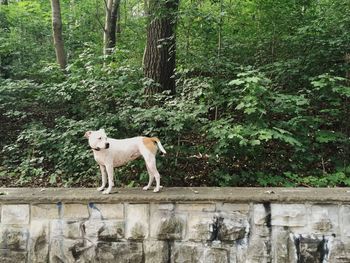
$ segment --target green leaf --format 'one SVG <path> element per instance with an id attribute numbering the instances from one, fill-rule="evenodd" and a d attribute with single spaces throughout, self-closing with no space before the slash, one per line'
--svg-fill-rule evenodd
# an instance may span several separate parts
<path id="1" fill-rule="evenodd" d="M 316 132 L 315 137 L 316 141 L 320 143 L 327 143 L 339 141 L 339 140 L 342 136 L 342 134 L 333 132 L 334 131 L 321 130 Z"/>
<path id="2" fill-rule="evenodd" d="M 232 80 L 227 84 L 230 85 L 237 85 L 237 86 L 242 84 L 245 82 L 243 80 L 239 79 L 234 79 L 236 80 Z"/>
<path id="3" fill-rule="evenodd" d="M 259 145 L 261 144 L 261 141 L 259 140 L 251 140 L 250 143 L 252 146 Z"/>

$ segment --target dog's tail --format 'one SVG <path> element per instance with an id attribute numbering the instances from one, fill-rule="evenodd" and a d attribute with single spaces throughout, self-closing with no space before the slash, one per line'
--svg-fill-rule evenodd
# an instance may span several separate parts
<path id="1" fill-rule="evenodd" d="M 155 142 L 156 142 L 159 149 L 163 154 L 166 154 L 166 152 L 162 145 L 160 141 L 157 137 L 152 137 L 151 139 Z"/>

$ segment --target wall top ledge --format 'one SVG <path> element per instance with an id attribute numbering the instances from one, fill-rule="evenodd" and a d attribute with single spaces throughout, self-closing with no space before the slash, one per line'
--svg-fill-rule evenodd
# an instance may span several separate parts
<path id="1" fill-rule="evenodd" d="M 217 202 L 244 203 L 249 202 L 260 203 L 264 202 L 289 203 L 303 203 L 307 202 L 318 203 L 338 203 L 350 202 L 350 188 L 253 188 L 213 187 L 175 187 L 173 188 L 163 188 L 160 193 L 154 193 L 151 191 L 144 191 L 140 188 L 118 188 L 108 195 L 104 195 L 92 188 L 0 188 L 0 203 L 41 203 L 64 202 L 68 203 L 91 202 L 110 203 L 123 202 L 138 203 L 161 202 Z"/>

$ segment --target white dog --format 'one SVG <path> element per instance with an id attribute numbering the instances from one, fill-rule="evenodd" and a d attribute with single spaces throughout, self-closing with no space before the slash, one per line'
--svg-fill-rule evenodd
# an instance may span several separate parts
<path id="1" fill-rule="evenodd" d="M 84 137 L 88 138 L 90 147 L 93 151 L 95 160 L 96 160 L 100 167 L 102 178 L 102 185 L 96 190 L 100 191 L 105 190 L 102 194 L 109 194 L 114 186 L 114 176 L 113 178 L 114 167 L 120 167 L 128 162 L 137 158 L 142 155 L 146 163 L 147 170 L 149 174 L 149 180 L 148 185 L 143 188 L 143 190 L 147 190 L 151 187 L 154 177 L 156 180 L 156 186 L 153 192 L 159 192 L 160 188 L 160 176 L 156 166 L 156 159 L 157 145 L 159 150 L 165 154 L 166 152 L 158 138 L 154 137 L 151 138 L 147 137 L 136 137 L 118 140 L 110 138 L 108 138 L 104 130 L 101 129 L 97 131 L 87 131 Z M 108 177 L 108 188 L 105 189 L 107 182 L 107 175 Z"/>

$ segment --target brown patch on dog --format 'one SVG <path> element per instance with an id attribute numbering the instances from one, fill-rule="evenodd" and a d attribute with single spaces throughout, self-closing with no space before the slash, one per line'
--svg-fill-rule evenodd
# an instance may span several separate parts
<path id="1" fill-rule="evenodd" d="M 157 150 L 156 142 L 160 140 L 159 139 L 155 137 L 150 138 L 146 137 L 144 137 L 143 140 L 143 142 L 147 149 L 151 151 L 154 154 L 156 154 Z"/>

